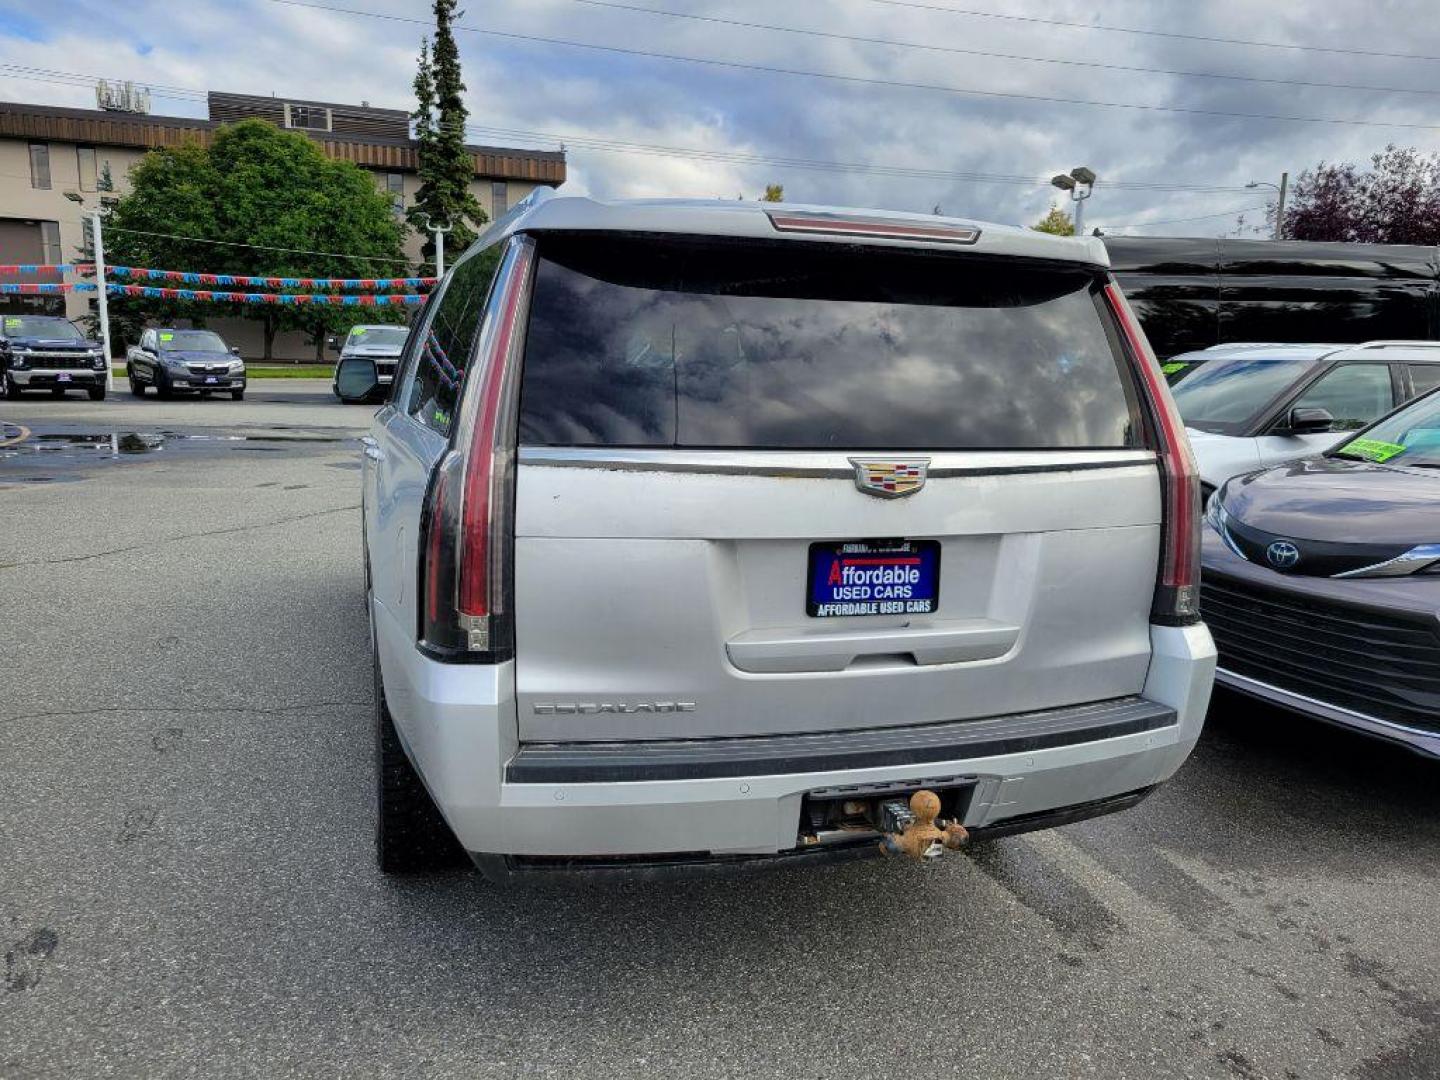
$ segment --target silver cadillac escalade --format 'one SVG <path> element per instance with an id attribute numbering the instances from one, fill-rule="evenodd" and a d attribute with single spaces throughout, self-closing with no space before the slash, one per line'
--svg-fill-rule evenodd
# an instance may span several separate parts
<path id="1" fill-rule="evenodd" d="M 412 330 L 390 393 L 365 439 L 364 544 L 377 691 L 379 864 L 389 872 L 424 868 L 464 853 L 487 871 L 800 859 L 867 849 L 906 824 L 906 800 L 924 788 L 938 798 L 939 823 L 982 839 L 1127 808 L 1176 771 L 1199 737 L 1211 687 L 1215 649 L 1199 617 L 1197 472 L 1159 367 L 1111 274 L 1101 242 L 933 216 L 724 201 L 599 202 L 541 191 L 494 224 L 450 271 Z"/>

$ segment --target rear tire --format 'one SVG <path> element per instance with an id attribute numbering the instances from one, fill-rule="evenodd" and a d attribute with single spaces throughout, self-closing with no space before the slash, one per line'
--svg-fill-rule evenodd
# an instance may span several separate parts
<path id="1" fill-rule="evenodd" d="M 462 864 L 463 851 L 439 812 L 404 750 L 385 701 L 377 663 L 375 676 L 377 803 L 376 846 L 378 867 L 386 874 L 409 874 L 450 868 Z"/>

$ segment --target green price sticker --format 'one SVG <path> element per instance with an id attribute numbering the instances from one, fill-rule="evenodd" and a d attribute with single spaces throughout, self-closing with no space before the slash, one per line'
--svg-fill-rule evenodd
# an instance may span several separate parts
<path id="1" fill-rule="evenodd" d="M 17 317 L 7 317 L 5 320 L 5 326 L 10 329 L 19 328 L 21 325 L 21 319 Z"/>
<path id="2" fill-rule="evenodd" d="M 1190 365 L 1181 361 L 1177 363 L 1168 363 L 1163 365 L 1161 369 L 1163 374 L 1168 376 L 1184 369 Z"/>
<path id="3" fill-rule="evenodd" d="M 1341 448 L 1344 452 L 1360 456 L 1378 463 L 1383 463 L 1405 452 L 1407 448 L 1402 445 L 1376 440 L 1363 438 L 1354 440 L 1346 444 Z"/>
<path id="4" fill-rule="evenodd" d="M 159 336 L 160 340 L 166 342 L 174 340 L 174 334 L 169 332 L 162 332 Z"/>

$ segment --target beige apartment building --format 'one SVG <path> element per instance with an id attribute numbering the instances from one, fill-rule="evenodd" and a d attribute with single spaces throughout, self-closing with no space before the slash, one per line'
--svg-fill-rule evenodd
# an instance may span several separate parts
<path id="1" fill-rule="evenodd" d="M 128 191 L 129 170 L 148 150 L 195 141 L 208 144 L 219 124 L 255 117 L 310 136 L 333 158 L 351 161 L 373 173 L 377 184 L 394 196 L 398 212 L 411 204 L 419 184 L 415 147 L 406 112 L 372 107 L 211 92 L 206 119 L 112 110 L 67 108 L 0 101 L 0 264 L 49 264 L 74 262 L 82 246 L 82 215 L 107 195 L 100 191 L 107 170 L 117 196 Z M 559 186 L 566 177 L 565 153 L 472 145 L 474 166 L 473 193 L 493 219 L 539 186 Z M 0 311 L 41 311 L 78 318 L 93 307 L 95 294 L 71 293 L 63 296 L 0 295 Z M 220 316 L 206 321 L 249 359 L 260 355 L 261 337 L 257 323 Z M 276 359 L 310 360 L 314 351 L 301 334 L 281 334 L 275 345 Z M 1 283 L 53 282 L 61 279 L 53 273 L 0 276 Z M 225 273 L 224 249 L 219 247 L 211 266 L 165 268 Z M 411 235 L 406 253 L 418 260 L 422 238 Z"/>

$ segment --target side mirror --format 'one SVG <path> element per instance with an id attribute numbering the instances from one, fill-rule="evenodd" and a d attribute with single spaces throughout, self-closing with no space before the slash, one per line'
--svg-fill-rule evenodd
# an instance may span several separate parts
<path id="1" fill-rule="evenodd" d="M 342 400 L 351 401 L 362 401 L 367 400 L 379 394 L 381 387 L 377 365 L 373 359 L 352 357 L 343 360 L 338 364 L 335 379 L 335 387 Z"/>
<path id="2" fill-rule="evenodd" d="M 238 357 L 241 353 L 240 347 L 230 347 L 230 353 Z"/>
<path id="3" fill-rule="evenodd" d="M 156 355 L 156 351 L 152 346 L 144 345 L 139 346 L 140 351 L 150 355 Z"/>
<path id="4" fill-rule="evenodd" d="M 1327 409 L 1316 407 L 1297 407 L 1291 409 L 1287 416 L 1283 433 L 1293 435 L 1324 433 L 1331 431 L 1334 424 L 1334 417 Z"/>
<path id="5" fill-rule="evenodd" d="M 327 338 L 326 344 L 327 348 L 333 351 L 339 351 L 340 345 L 339 341 L 336 337 L 332 336 Z"/>

